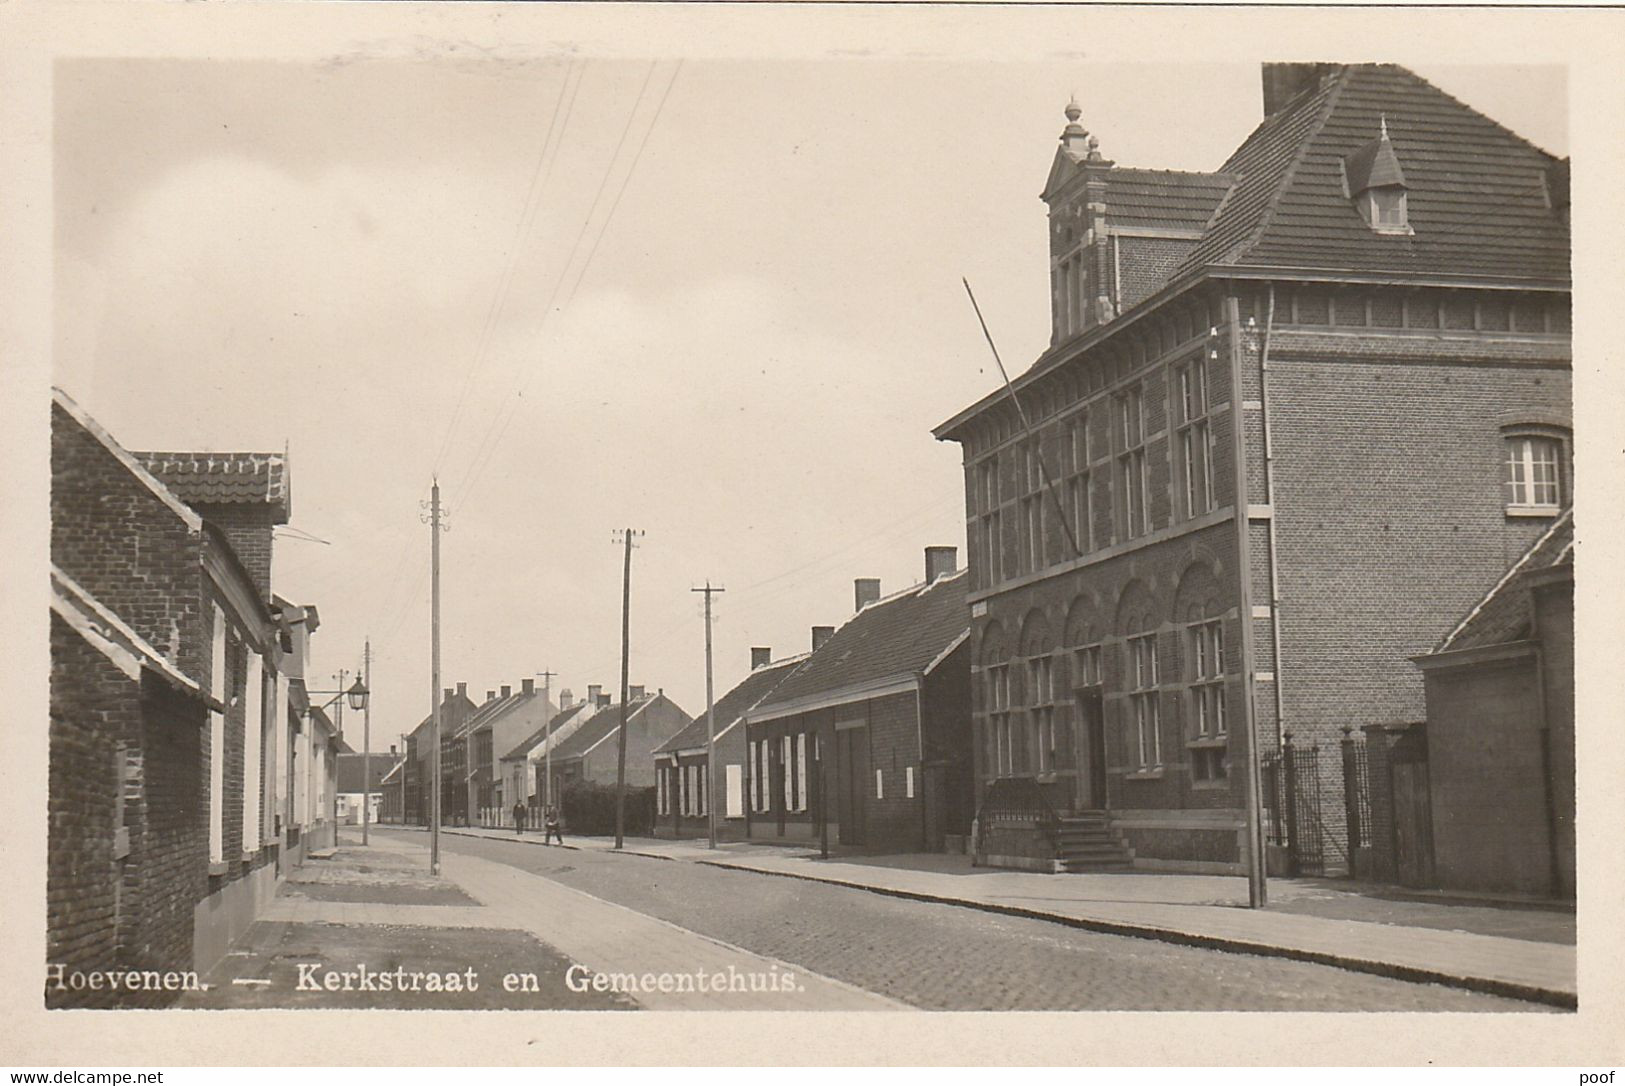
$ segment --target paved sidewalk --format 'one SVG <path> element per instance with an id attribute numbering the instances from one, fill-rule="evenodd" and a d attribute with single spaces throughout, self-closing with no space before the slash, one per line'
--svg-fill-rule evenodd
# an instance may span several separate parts
<path id="1" fill-rule="evenodd" d="M 904 1004 L 687 930 L 504 864 L 456 854 L 443 855 L 441 877 L 427 875 L 427 841 L 378 836 L 367 847 L 341 846 L 334 858 L 295 869 L 237 947 L 207 978 L 211 990 L 187 1001 L 192 1007 L 315 1006 L 595 1009 L 617 1005 L 667 1010 L 902 1010 Z M 438 997 L 415 989 L 409 997 L 355 991 L 346 983 L 338 992 L 318 991 L 299 980 L 314 961 L 322 970 L 377 975 L 398 969 L 444 975 L 470 968 L 479 988 Z M 505 976 L 514 971 L 538 978 L 528 993 L 504 989 Z M 615 987 L 580 990 L 600 974 Z"/>
<path id="2" fill-rule="evenodd" d="M 702 843 L 629 838 L 625 853 L 832 883 L 884 894 L 1056 921 L 1085 929 L 1324 963 L 1404 979 L 1434 982 L 1569 1007 L 1577 1005 L 1576 951 L 1574 945 L 1443 928 L 1458 905 L 1413 903 L 1401 922 L 1359 919 L 1344 915 L 1312 915 L 1317 902 L 1336 892 L 1306 880 L 1271 880 L 1271 909 L 1256 911 L 1246 907 L 1246 881 L 1229 877 L 1130 873 L 1062 875 L 970 868 L 964 857 L 934 856 L 819 858 L 805 848 L 732 843 L 711 850 Z M 540 838 L 499 830 L 456 828 L 443 833 L 511 840 L 523 846 L 544 847 Z M 572 837 L 565 847 L 608 852 L 614 845 L 608 838 Z M 1348 901 L 1334 896 L 1333 902 L 1347 911 Z M 1432 924 L 1418 923 L 1424 912 Z"/>

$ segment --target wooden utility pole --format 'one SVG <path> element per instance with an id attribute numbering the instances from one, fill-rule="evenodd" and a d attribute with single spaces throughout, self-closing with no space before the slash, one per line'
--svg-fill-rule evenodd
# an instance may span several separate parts
<path id="1" fill-rule="evenodd" d="M 364 788 L 362 812 L 363 847 L 369 843 L 370 785 L 370 707 L 371 703 L 370 660 L 370 636 L 364 643 L 363 678 L 363 686 L 369 693 L 363 707 L 364 725 L 363 748 L 363 782 Z"/>
<path id="2" fill-rule="evenodd" d="M 627 706 L 629 673 L 629 605 L 631 554 L 634 544 L 634 537 L 644 533 L 628 527 L 621 532 L 624 549 L 622 645 L 620 703 L 620 723 L 617 747 L 616 823 L 615 850 L 624 848 L 624 816 L 625 770 L 628 712 Z"/>
<path id="3" fill-rule="evenodd" d="M 435 478 L 431 492 L 429 522 L 431 526 L 431 630 L 432 639 L 431 660 L 432 680 L 431 769 L 432 798 L 430 812 L 430 867 L 432 876 L 440 874 L 439 843 L 441 816 L 441 753 L 440 622 L 440 536 L 442 525 L 439 486 Z"/>
<path id="4" fill-rule="evenodd" d="M 703 588 L 690 589 L 704 594 L 707 713 L 707 758 L 705 770 L 704 787 L 708 818 L 709 848 L 717 848 L 717 821 L 715 795 L 715 741 L 712 628 L 712 594 L 726 591 L 721 586 L 713 587 L 708 580 Z"/>
<path id="5" fill-rule="evenodd" d="M 549 707 L 550 693 L 550 680 L 557 674 L 547 670 L 537 674 L 544 679 L 543 696 L 544 726 L 544 777 L 542 798 L 544 811 L 551 806 L 551 721 L 554 715 Z"/>

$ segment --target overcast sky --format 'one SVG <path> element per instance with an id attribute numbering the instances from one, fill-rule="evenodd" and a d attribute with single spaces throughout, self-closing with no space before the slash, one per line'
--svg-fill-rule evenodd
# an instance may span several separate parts
<path id="1" fill-rule="evenodd" d="M 474 694 L 551 669 L 558 687 L 618 689 L 621 553 L 610 538 L 623 525 L 647 531 L 633 559 L 631 682 L 665 689 L 692 715 L 704 710 L 703 630 L 696 584 L 717 582 L 717 696 L 744 676 L 753 644 L 782 656 L 806 650 L 810 627 L 850 616 L 853 577 L 879 576 L 887 593 L 920 580 L 925 545 L 965 546 L 958 447 L 934 442 L 930 428 L 996 386 L 996 374 L 958 279 L 969 276 L 1008 364 L 1021 371 L 1048 342 L 1043 184 L 1072 93 L 1105 154 L 1125 166 L 1213 170 L 1261 119 L 1257 65 L 955 64 L 918 61 L 681 61 L 271 63 L 113 60 L 60 62 L 56 79 L 57 381 L 131 449 L 291 450 L 293 521 L 276 543 L 274 590 L 321 609 L 312 685 L 325 687 L 373 641 L 376 750 L 429 711 L 429 535 L 418 508 L 437 473 L 452 530 L 443 538 L 443 686 L 465 680 Z M 1555 154 L 1569 153 L 1562 68 L 1418 68 L 1427 78 Z"/>

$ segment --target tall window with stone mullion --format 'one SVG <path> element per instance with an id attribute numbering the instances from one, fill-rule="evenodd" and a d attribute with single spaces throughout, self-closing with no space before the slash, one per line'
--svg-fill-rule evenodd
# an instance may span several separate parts
<path id="1" fill-rule="evenodd" d="M 1189 629 L 1190 686 L 1189 693 L 1192 727 L 1192 773 L 1197 780 L 1223 780 L 1227 773 L 1224 759 L 1227 740 L 1226 705 L 1224 687 L 1224 647 L 1222 622 L 1216 620 L 1193 625 Z"/>
<path id="2" fill-rule="evenodd" d="M 1127 639 L 1129 677 L 1133 683 L 1129 700 L 1131 718 L 1135 728 L 1136 753 L 1140 770 L 1147 770 L 1159 767 L 1162 763 L 1160 740 L 1160 721 L 1156 636 L 1154 633 Z"/>
<path id="3" fill-rule="evenodd" d="M 1019 559 L 1019 571 L 1025 573 L 1041 571 L 1046 565 L 1045 542 L 1044 538 L 1043 475 L 1039 462 L 1041 451 L 1036 440 L 1023 447 L 1021 464 L 1022 474 L 1022 490 L 1020 524 L 1021 545 Z"/>
<path id="4" fill-rule="evenodd" d="M 1142 389 L 1136 386 L 1123 392 L 1116 400 L 1117 418 L 1116 422 L 1118 515 L 1121 526 L 1120 538 L 1131 538 L 1144 534 L 1148 529 L 1147 514 Z"/>
<path id="5" fill-rule="evenodd" d="M 988 746 L 990 775 L 997 777 L 1009 776 L 1013 772 L 1009 713 L 1010 703 L 1009 680 L 1009 666 L 1005 664 L 988 668 L 986 689 L 988 697 Z"/>
<path id="6" fill-rule="evenodd" d="M 998 471 L 998 461 L 996 453 L 982 462 L 977 493 L 980 500 L 980 516 L 978 542 L 982 565 L 981 578 L 982 587 L 992 587 L 1004 578 L 1001 490 Z"/>
<path id="7" fill-rule="evenodd" d="M 1079 415 L 1069 424 L 1068 439 L 1071 472 L 1067 485 L 1067 500 L 1073 523 L 1075 541 L 1080 551 L 1087 553 L 1093 548 L 1090 500 L 1090 480 L 1088 442 L 1089 430 L 1087 416 Z"/>
<path id="8" fill-rule="evenodd" d="M 1179 429 L 1177 439 L 1179 454 L 1179 471 L 1183 492 L 1185 517 L 1194 517 L 1213 508 L 1213 440 L 1208 415 L 1208 397 L 1204 361 L 1199 357 L 1179 369 L 1176 376 L 1179 411 Z"/>
<path id="9" fill-rule="evenodd" d="M 1029 691 L 1031 700 L 1030 717 L 1031 722 L 1030 739 L 1034 754 L 1035 770 L 1040 773 L 1052 772 L 1056 767 L 1056 741 L 1053 672 L 1052 658 L 1046 655 L 1032 658 L 1028 662 Z"/>

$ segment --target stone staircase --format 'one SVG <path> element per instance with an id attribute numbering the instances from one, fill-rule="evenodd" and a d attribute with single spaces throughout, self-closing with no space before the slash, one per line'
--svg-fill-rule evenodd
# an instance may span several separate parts
<path id="1" fill-rule="evenodd" d="M 1083 811 L 1060 816 L 1056 837 L 1057 862 L 1061 871 L 1072 873 L 1130 870 L 1132 864 L 1132 854 L 1118 832 L 1112 827 L 1110 817 L 1105 811 Z"/>

